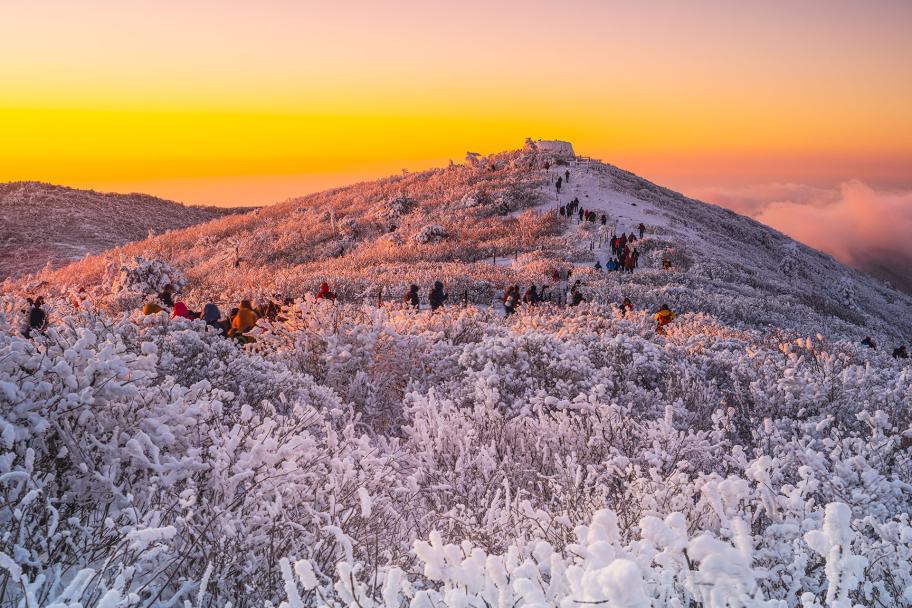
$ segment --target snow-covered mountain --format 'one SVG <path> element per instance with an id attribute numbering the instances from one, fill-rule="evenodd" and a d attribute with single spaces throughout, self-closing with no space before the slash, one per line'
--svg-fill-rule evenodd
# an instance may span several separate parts
<path id="1" fill-rule="evenodd" d="M 136 255 L 166 259 L 188 276 L 187 298 L 197 306 L 214 297 L 226 305 L 240 297 L 298 296 L 313 292 L 325 278 L 346 301 L 378 298 L 397 299 L 411 282 L 426 288 L 437 278 L 445 281 L 454 295 L 488 305 L 511 283 L 549 282 L 554 264 L 577 265 L 593 300 L 615 304 L 628 295 L 649 308 L 666 302 L 676 310 L 710 313 L 740 327 L 793 329 L 808 333 L 832 329 L 858 337 L 869 334 L 892 343 L 912 336 L 909 296 L 745 216 L 680 195 L 611 165 L 548 152 L 533 153 L 527 149 L 476 158 L 466 165 L 387 178 L 290 200 L 240 217 L 228 217 L 131 244 L 43 277 L 67 285 L 101 286 L 109 263 Z M 631 233 L 643 222 L 646 236 L 639 244 L 641 271 L 630 275 L 596 273 L 589 269 L 598 258 L 603 264 L 611 252 L 601 225 L 558 219 L 557 206 L 577 197 L 584 208 L 607 214 L 617 234 Z M 572 178 L 557 197 L 553 181 L 569 169 Z M 664 256 L 672 260 L 672 272 L 655 272 Z"/>
<path id="2" fill-rule="evenodd" d="M 213 207 L 188 206 L 142 194 L 110 194 L 76 189 L 36 182 L 12 182 L 0 184 L 0 211 L 4 219 L 0 229 L 0 279 L 35 272 L 49 263 L 56 268 L 83 257 L 147 237 L 150 233 L 159 233 L 208 221 L 238 210 Z"/>
<path id="3" fill-rule="evenodd" d="M 168 605 L 434 607 L 728 606 L 796 608 L 912 604 L 912 370 L 891 348 L 908 342 L 910 298 L 748 219 L 673 193 L 610 165 L 580 160 L 558 145 L 469 158 L 468 164 L 358 184 L 146 239 L 12 283 L 0 298 L 0 573 L 0 604 L 80 606 Z M 194 308 L 211 301 L 225 311 L 242 299 L 292 298 L 273 319 L 260 319 L 247 345 L 226 338 L 203 322 L 139 312 L 168 283 Z M 551 282 L 552 272 L 571 269 L 589 300 L 574 308 L 551 302 L 523 305 L 510 317 L 496 300 L 506 285 Z M 605 273 L 591 267 L 607 258 L 603 235 L 613 224 L 620 234 L 644 225 L 639 268 L 633 274 Z M 48 297 L 49 327 L 27 339 L 18 334 L 25 294 Z M 607 216 L 605 226 L 559 217 L 554 208 L 572 199 Z M 450 300 L 437 313 L 426 310 L 427 290 L 435 279 L 445 281 Z M 411 282 L 421 288 L 422 310 L 416 312 L 400 300 Z M 658 333 L 654 314 L 665 302 L 679 315 Z M 312 297 L 322 280 L 330 281 L 338 302 Z M 570 172 L 559 198 L 552 182 Z M 618 305 L 625 296 L 634 304 L 626 314 Z M 869 334 L 880 347 L 860 343 Z"/>

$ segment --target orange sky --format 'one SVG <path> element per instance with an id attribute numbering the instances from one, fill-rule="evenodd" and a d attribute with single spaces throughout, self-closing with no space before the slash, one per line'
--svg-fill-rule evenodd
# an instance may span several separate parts
<path id="1" fill-rule="evenodd" d="M 332 185 L 461 160 L 468 149 L 484 153 L 518 147 L 525 137 L 570 139 L 580 153 L 593 155 L 684 191 L 709 185 L 786 182 L 832 185 L 852 178 L 890 187 L 912 187 L 912 2 L 776 1 L 752 4 L 702 0 L 640 3 L 599 1 L 543 2 L 242 2 L 107 1 L 55 2 L 4 0 L 0 12 L 0 181 L 30 179 L 114 191 L 143 191 L 189 202 L 264 204 Z"/>

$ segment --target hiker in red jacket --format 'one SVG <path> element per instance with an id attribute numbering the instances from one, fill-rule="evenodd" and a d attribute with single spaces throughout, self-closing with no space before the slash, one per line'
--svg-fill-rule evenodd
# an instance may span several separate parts
<path id="1" fill-rule="evenodd" d="M 330 291 L 329 284 L 326 282 L 321 283 L 320 292 L 316 296 L 316 300 L 329 300 L 334 304 L 336 300 L 336 294 Z"/>

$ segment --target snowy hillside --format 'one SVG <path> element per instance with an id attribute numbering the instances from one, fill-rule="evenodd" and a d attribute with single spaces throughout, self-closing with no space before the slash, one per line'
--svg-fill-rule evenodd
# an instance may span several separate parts
<path id="1" fill-rule="evenodd" d="M 910 339 L 909 298 L 749 219 L 680 196 L 606 164 L 565 162 L 561 157 L 524 148 L 444 169 L 354 185 L 133 243 L 8 285 L 0 307 L 0 605 L 155 606 L 563 607 L 826 607 L 912 606 L 912 366 L 889 351 Z M 202 322 L 139 312 L 169 282 L 195 310 L 211 300 L 225 312 L 241 298 L 292 297 L 273 320 L 260 319 L 245 346 Z M 632 274 L 598 272 L 591 265 L 607 259 L 601 224 L 560 218 L 553 180 L 570 171 L 559 202 L 577 197 L 623 233 L 645 224 L 639 268 Z M 506 285 L 550 282 L 553 271 L 572 268 L 589 301 L 573 308 L 550 302 L 522 306 L 510 317 L 494 301 Z M 19 335 L 25 294 L 48 296 L 49 327 L 27 339 Z M 439 277 L 451 297 L 437 313 L 426 309 L 428 287 Z M 663 302 L 679 314 L 661 334 L 653 315 Z M 411 282 L 420 285 L 421 311 L 403 305 L 402 292 Z M 339 301 L 314 300 L 321 280 L 329 280 Z M 872 349 L 859 343 L 868 334 L 881 345 Z M 618 305 L 625 296 L 634 303 L 626 315 Z"/>
<path id="2" fill-rule="evenodd" d="M 511 283 L 549 282 L 554 265 L 577 264 L 586 280 L 589 300 L 617 304 L 627 295 L 648 309 L 666 302 L 677 311 L 710 313 L 737 327 L 790 329 L 809 334 L 832 331 L 861 338 L 868 334 L 887 343 L 906 341 L 912 333 L 911 297 L 757 222 L 724 209 L 689 199 L 610 165 L 597 162 L 544 167 L 549 158 L 562 163 L 564 157 L 517 151 L 476 159 L 469 164 L 359 184 L 292 200 L 239 217 L 229 217 L 136 243 L 40 277 L 59 287 L 98 286 L 101 299 L 109 296 L 110 265 L 136 255 L 166 259 L 188 275 L 187 300 L 198 307 L 212 298 L 226 305 L 243 297 L 298 296 L 314 292 L 326 278 L 345 301 L 375 300 L 380 289 L 385 299 L 399 299 L 411 282 L 426 290 L 435 279 L 442 279 L 454 295 L 487 306 Z M 608 256 L 600 225 L 559 220 L 553 181 L 569 168 L 572 177 L 561 193 L 562 204 L 577 196 L 583 207 L 607 213 L 618 234 L 633 232 L 640 222 L 646 225 L 645 238 L 639 244 L 641 270 L 631 275 L 591 273 L 585 268 Z M 672 259 L 672 272 L 657 272 L 663 255 Z M 426 241 L 421 232 L 440 227 L 440 234 Z"/>
<path id="3" fill-rule="evenodd" d="M 0 185 L 0 211 L 4 219 L 0 229 L 0 279 L 38 271 L 48 263 L 56 267 L 125 243 L 146 238 L 150 232 L 159 233 L 204 222 L 237 211 L 211 207 L 187 206 L 141 194 L 119 195 L 80 190 L 36 182 L 13 182 Z"/>

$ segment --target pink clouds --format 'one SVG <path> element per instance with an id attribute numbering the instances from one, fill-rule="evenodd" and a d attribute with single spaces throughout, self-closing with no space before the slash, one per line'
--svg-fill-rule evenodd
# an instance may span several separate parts
<path id="1" fill-rule="evenodd" d="M 895 285 L 912 290 L 912 190 L 898 191 L 877 190 L 860 181 L 848 181 L 833 190 L 798 184 L 770 184 L 731 189 L 721 188 L 706 188 L 694 193 L 699 197 L 748 215 L 808 245 L 826 252 L 845 263 L 893 281 Z"/>

